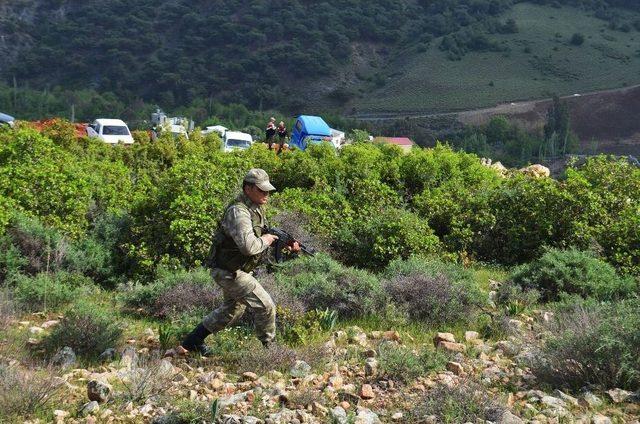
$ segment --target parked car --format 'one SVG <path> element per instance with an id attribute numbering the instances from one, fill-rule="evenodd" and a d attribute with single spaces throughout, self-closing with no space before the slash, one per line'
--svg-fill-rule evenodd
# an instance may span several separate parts
<path id="1" fill-rule="evenodd" d="M 201 131 L 202 135 L 205 135 L 213 133 L 217 133 L 221 138 L 224 137 L 225 133 L 228 129 L 225 127 L 221 125 L 217 125 L 213 126 L 208 126 L 204 129 Z"/>
<path id="2" fill-rule="evenodd" d="M 9 127 L 13 127 L 15 123 L 15 118 L 7 114 L 1 113 L 0 111 L 0 126 L 8 125 Z"/>
<path id="3" fill-rule="evenodd" d="M 224 134 L 223 143 L 222 147 L 225 152 L 242 149 L 248 149 L 252 145 L 253 141 L 252 136 L 246 133 L 235 131 L 230 131 L 226 130 Z"/>
<path id="4" fill-rule="evenodd" d="M 90 137 L 94 137 L 99 138 L 105 142 L 111 144 L 116 144 L 120 142 L 127 144 L 133 144 L 134 140 L 126 123 L 118 119 L 96 119 L 92 124 L 87 127 L 87 135 Z"/>
<path id="5" fill-rule="evenodd" d="M 328 142 L 333 146 L 331 129 L 325 121 L 320 116 L 300 115 L 296 119 L 291 135 L 290 146 L 295 147 L 301 150 L 305 150 L 309 144 L 316 144 L 324 142 Z"/>

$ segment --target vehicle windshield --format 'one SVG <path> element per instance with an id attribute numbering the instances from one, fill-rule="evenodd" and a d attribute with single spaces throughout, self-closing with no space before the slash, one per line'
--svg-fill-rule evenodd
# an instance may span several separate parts
<path id="1" fill-rule="evenodd" d="M 251 144 L 250 142 L 246 140 L 232 139 L 228 139 L 226 143 L 227 147 L 244 148 L 249 148 Z"/>
<path id="2" fill-rule="evenodd" d="M 125 135 L 127 136 L 130 135 L 128 128 L 125 126 L 120 126 L 108 125 L 103 127 L 102 135 Z"/>

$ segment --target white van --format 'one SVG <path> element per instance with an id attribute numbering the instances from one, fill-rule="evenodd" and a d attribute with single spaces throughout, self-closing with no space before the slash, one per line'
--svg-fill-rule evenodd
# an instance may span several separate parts
<path id="1" fill-rule="evenodd" d="M 89 137 L 95 137 L 99 138 L 105 142 L 111 144 L 116 144 L 120 142 L 127 144 L 133 144 L 134 140 L 126 123 L 118 119 L 96 119 L 91 125 L 87 127 L 87 133 Z"/>
<path id="2" fill-rule="evenodd" d="M 244 149 L 248 149 L 252 145 L 253 141 L 252 136 L 246 133 L 234 131 L 226 131 L 224 135 L 223 144 L 222 148 L 226 153 L 233 150 Z"/>

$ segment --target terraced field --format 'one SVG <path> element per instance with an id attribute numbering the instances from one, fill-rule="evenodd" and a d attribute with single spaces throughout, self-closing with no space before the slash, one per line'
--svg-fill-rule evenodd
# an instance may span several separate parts
<path id="1" fill-rule="evenodd" d="M 491 106 L 499 103 L 549 97 L 553 94 L 565 95 L 637 84 L 640 80 L 640 33 L 634 30 L 623 32 L 609 29 L 605 21 L 586 15 L 584 11 L 569 7 L 557 8 L 527 4 L 518 4 L 502 18 L 514 18 L 520 31 L 516 34 L 490 35 L 507 51 L 466 54 L 460 61 L 447 60 L 446 53 L 439 50 L 440 39 L 433 40 L 428 50 L 417 55 L 408 53 L 389 65 L 385 71 L 389 78 L 384 86 L 357 99 L 350 105 L 356 114 L 451 111 Z M 574 33 L 584 34 L 585 42 L 580 46 L 572 45 L 570 41 Z"/>

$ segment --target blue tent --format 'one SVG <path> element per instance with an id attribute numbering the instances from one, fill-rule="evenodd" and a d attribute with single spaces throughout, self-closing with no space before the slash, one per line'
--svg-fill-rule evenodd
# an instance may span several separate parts
<path id="1" fill-rule="evenodd" d="M 331 140 L 331 130 L 327 123 L 322 118 L 318 116 L 301 115 L 297 117 L 291 136 L 290 144 L 304 151 L 310 142 L 313 144 Z"/>

